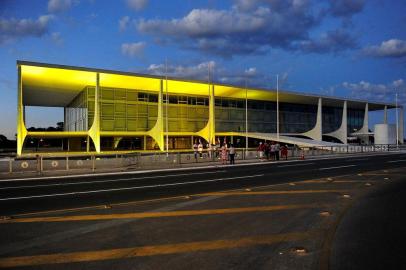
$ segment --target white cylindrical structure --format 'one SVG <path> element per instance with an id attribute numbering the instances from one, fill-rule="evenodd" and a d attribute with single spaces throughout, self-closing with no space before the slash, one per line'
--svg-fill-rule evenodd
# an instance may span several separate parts
<path id="1" fill-rule="evenodd" d="M 396 144 L 396 125 L 392 124 L 376 124 L 374 127 L 374 136 L 375 144 Z"/>

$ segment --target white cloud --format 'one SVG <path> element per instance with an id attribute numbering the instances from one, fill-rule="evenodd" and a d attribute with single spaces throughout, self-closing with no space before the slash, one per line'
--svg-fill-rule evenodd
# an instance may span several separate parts
<path id="1" fill-rule="evenodd" d="M 248 76 L 252 76 L 257 74 L 257 69 L 255 67 L 251 67 L 245 70 L 245 74 Z"/>
<path id="2" fill-rule="evenodd" d="M 146 43 L 144 42 L 137 42 L 135 43 L 125 43 L 121 45 L 121 51 L 123 55 L 126 55 L 132 57 L 142 57 L 143 55 L 144 50 L 146 46 Z"/>
<path id="3" fill-rule="evenodd" d="M 345 82 L 341 85 L 345 89 L 350 90 L 351 96 L 357 98 L 366 100 L 385 101 L 389 102 L 393 102 L 395 98 L 395 94 L 398 93 L 399 103 L 406 103 L 406 86 L 403 79 L 399 79 L 390 83 L 384 84 L 377 84 L 365 81 L 361 81 L 357 83 L 353 83 Z"/>
<path id="4" fill-rule="evenodd" d="M 205 61 L 203 62 L 191 65 L 181 65 L 168 64 L 167 67 L 163 64 L 151 64 L 144 72 L 150 74 L 162 76 L 167 75 L 171 77 L 176 77 L 186 79 L 191 79 L 195 80 L 208 81 L 208 67 L 210 66 L 211 71 L 210 80 L 215 82 L 240 86 L 244 86 L 246 82 L 250 87 L 272 87 L 272 82 L 276 81 L 272 78 L 258 71 L 256 67 L 251 67 L 239 72 L 237 71 L 229 70 L 219 65 L 214 61 Z"/>
<path id="5" fill-rule="evenodd" d="M 158 75 L 168 75 L 168 76 L 184 78 L 188 79 L 207 80 L 208 78 L 208 70 L 209 64 L 213 73 L 216 69 L 216 61 L 206 61 L 208 62 L 203 62 L 196 65 L 187 66 L 183 65 L 174 65 L 156 64 L 152 64 L 147 68 L 147 72 L 151 74 Z"/>
<path id="6" fill-rule="evenodd" d="M 52 32 L 50 36 L 52 41 L 56 44 L 59 45 L 63 44 L 63 38 L 61 37 L 61 33 L 59 32 Z"/>
<path id="7" fill-rule="evenodd" d="M 119 21 L 119 30 L 121 31 L 125 31 L 127 27 L 130 22 L 130 18 L 127 16 L 122 17 Z"/>
<path id="8" fill-rule="evenodd" d="M 405 57 L 406 55 L 406 41 L 397 39 L 389 39 L 391 40 L 384 41 L 379 45 L 375 46 L 371 46 L 364 48 L 363 52 L 367 55 L 378 57 L 383 57 L 396 58 Z"/>
<path id="9" fill-rule="evenodd" d="M 73 5 L 78 3 L 78 0 L 75 1 L 75 2 L 72 0 L 49 0 L 48 5 L 48 11 L 51 13 L 55 13 L 64 12 L 70 9 Z"/>
<path id="10" fill-rule="evenodd" d="M 311 39 L 303 41 L 296 45 L 299 47 L 297 48 L 303 51 L 313 53 L 332 53 L 330 52 L 336 53 L 355 48 L 357 47 L 357 43 L 356 38 L 349 33 L 341 29 L 335 29 L 337 30 L 327 32 L 322 34 L 319 39 Z"/>
<path id="11" fill-rule="evenodd" d="M 136 11 L 138 11 L 142 10 L 147 6 L 148 2 L 148 0 L 127 0 L 127 5 L 132 9 Z"/>
<path id="12" fill-rule="evenodd" d="M 320 20 L 314 13 L 308 1 L 294 0 L 276 1 L 254 1 L 257 5 L 253 5 L 247 1 L 240 1 L 230 9 L 225 10 L 209 9 L 193 9 L 186 16 L 169 20 L 155 19 L 141 19 L 136 22 L 136 26 L 139 32 L 149 34 L 189 49 L 195 49 L 227 57 L 240 54 L 258 54 L 266 52 L 272 47 L 290 49 L 296 49 L 291 46 L 294 41 L 308 40 L 309 30 L 319 24 Z"/>
<path id="13" fill-rule="evenodd" d="M 26 37 L 40 37 L 48 33 L 49 29 L 49 24 L 53 17 L 52 15 L 44 15 L 37 18 L 37 20 L 27 19 L 13 19 L 15 18 L 7 19 L 0 19 L 0 44 L 13 41 L 19 39 Z"/>

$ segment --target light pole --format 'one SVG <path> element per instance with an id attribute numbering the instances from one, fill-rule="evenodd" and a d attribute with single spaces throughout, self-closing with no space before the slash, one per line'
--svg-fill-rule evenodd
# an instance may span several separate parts
<path id="1" fill-rule="evenodd" d="M 279 141 L 279 74 L 276 75 L 277 81 L 277 138 Z"/>
<path id="2" fill-rule="evenodd" d="M 165 79 L 166 97 L 166 109 L 165 107 L 166 113 L 166 119 L 165 117 L 166 123 L 166 152 L 167 158 L 169 155 L 169 138 L 168 131 L 169 133 L 168 126 L 168 119 L 169 115 L 168 114 L 168 101 L 169 103 L 168 94 L 168 78 L 167 73 L 168 75 L 167 66 L 167 59 L 165 59 Z"/>
<path id="3" fill-rule="evenodd" d="M 247 78 L 245 78 L 245 137 L 246 147 L 246 151 L 248 151 L 248 101 Z"/>
<path id="4" fill-rule="evenodd" d="M 211 99 L 210 86 L 210 74 L 211 64 L 209 60 L 208 65 L 208 91 L 209 105 L 208 103 L 209 109 L 209 121 L 208 119 L 209 125 L 209 134 L 208 142 L 210 149 L 212 144 L 211 139 L 211 130 L 210 113 L 210 102 L 214 102 L 214 100 L 209 100 Z"/>

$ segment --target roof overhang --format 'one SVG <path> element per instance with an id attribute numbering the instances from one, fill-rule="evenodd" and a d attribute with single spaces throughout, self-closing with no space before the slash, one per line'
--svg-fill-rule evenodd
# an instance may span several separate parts
<path id="1" fill-rule="evenodd" d="M 23 105 L 29 106 L 65 107 L 87 86 L 95 86 L 97 73 L 99 73 L 101 87 L 130 89 L 156 92 L 160 91 L 161 85 L 161 80 L 166 77 L 126 72 L 60 65 L 48 64 L 33 62 L 17 61 L 17 65 L 21 67 L 23 98 Z M 247 90 L 243 87 L 215 83 L 215 96 L 244 99 L 248 96 L 248 99 L 270 101 L 268 100 L 276 101 L 277 97 L 277 93 L 275 89 L 248 88 Z M 337 107 L 341 107 L 345 99 L 333 97 L 313 95 L 281 90 L 279 93 L 279 102 L 317 105 L 318 99 L 323 97 L 323 105 Z M 206 96 L 209 95 L 209 87 L 207 82 L 186 80 L 169 77 L 167 83 L 168 92 L 174 94 L 189 94 Z M 395 104 L 390 104 L 347 99 L 347 107 L 352 108 L 365 109 L 365 103 L 369 103 L 369 111 L 382 110 L 386 105 L 388 109 L 395 108 Z M 162 89 L 166 90 L 166 84 L 165 82 Z"/>

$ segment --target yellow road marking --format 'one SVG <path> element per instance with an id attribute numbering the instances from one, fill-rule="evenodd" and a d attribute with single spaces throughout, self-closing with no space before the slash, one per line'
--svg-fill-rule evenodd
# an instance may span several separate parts
<path id="1" fill-rule="evenodd" d="M 374 182 L 379 182 L 375 180 L 335 180 L 330 183 L 359 183 Z"/>
<path id="2" fill-rule="evenodd" d="M 389 176 L 387 175 L 396 176 L 404 176 L 404 174 L 398 173 L 391 173 L 387 172 L 389 173 L 363 173 L 364 176 Z"/>
<path id="3" fill-rule="evenodd" d="M 168 217 L 189 216 L 207 215 L 228 214 L 239 213 L 260 212 L 284 210 L 311 208 L 318 208 L 323 207 L 323 205 L 317 204 L 294 204 L 292 205 L 282 205 L 266 206 L 256 207 L 234 208 L 213 209 L 197 210 L 167 211 L 169 212 L 151 212 L 133 213 L 111 214 L 86 215 L 66 216 L 37 217 L 18 218 L 2 221 L 0 223 L 18 223 L 41 222 L 53 222 L 76 221 L 106 220 L 115 219 L 131 219 Z"/>
<path id="4" fill-rule="evenodd" d="M 42 255 L 0 258 L 0 268 L 4 268 L 53 264 L 96 261 L 129 258 L 145 256 L 150 256 L 168 254 L 173 254 L 200 251 L 204 251 L 235 248 L 247 247 L 259 245 L 269 245 L 281 242 L 297 241 L 312 238 L 318 233 L 314 231 L 309 231 L 305 232 L 298 232 L 282 234 L 256 236 L 237 239 L 228 239 L 209 241 L 202 241 L 160 245 L 105 250 L 65 253 L 61 253 Z"/>
<path id="5" fill-rule="evenodd" d="M 275 191 L 260 191 L 240 192 L 215 192 L 203 194 L 199 195 L 202 196 L 233 196 L 238 195 L 236 196 L 243 195 L 279 195 L 298 194 L 302 194 L 323 193 L 339 193 L 348 192 L 348 190 L 344 190 L 336 189 L 334 190 L 295 190 Z"/>

